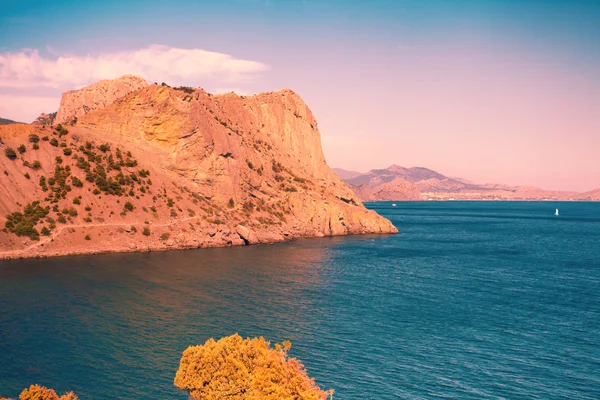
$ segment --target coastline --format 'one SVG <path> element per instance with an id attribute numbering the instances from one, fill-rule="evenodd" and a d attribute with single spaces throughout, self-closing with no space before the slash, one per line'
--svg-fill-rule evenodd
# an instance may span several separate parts
<path id="1" fill-rule="evenodd" d="M 134 240 L 132 236 L 129 241 L 118 241 L 122 246 L 113 244 L 104 246 L 92 247 L 48 248 L 43 245 L 54 243 L 54 238 L 66 230 L 70 233 L 74 233 L 79 228 L 89 229 L 90 225 L 80 225 L 78 226 L 63 226 L 52 235 L 39 241 L 35 241 L 24 249 L 8 250 L 0 251 L 0 260 L 38 259 L 84 255 L 155 252 L 212 248 L 219 248 L 279 243 L 302 239 L 343 236 L 370 235 L 368 234 L 387 235 L 398 234 L 398 230 L 392 231 L 372 231 L 366 230 L 358 232 L 336 233 L 325 234 L 320 232 L 287 232 L 283 234 L 271 231 L 252 231 L 240 225 L 234 228 L 224 227 L 219 230 L 213 229 L 206 230 L 202 236 L 186 237 L 180 235 L 171 240 L 152 239 L 145 241 Z M 146 225 L 142 223 L 134 223 L 130 224 L 119 224 L 101 225 L 105 227 L 127 227 L 141 229 Z M 191 218 L 181 221 L 177 221 L 166 226 L 171 226 L 197 218 Z M 130 234 L 125 230 L 122 234 Z"/>

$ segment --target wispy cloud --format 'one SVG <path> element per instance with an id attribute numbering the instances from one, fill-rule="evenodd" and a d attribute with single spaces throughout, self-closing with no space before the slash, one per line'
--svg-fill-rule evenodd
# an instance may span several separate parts
<path id="1" fill-rule="evenodd" d="M 233 84 L 251 81 L 256 75 L 268 70 L 268 66 L 258 61 L 239 59 L 227 54 L 199 49 L 186 49 L 157 45 L 152 45 L 147 48 L 129 51 L 100 54 L 101 55 L 45 57 L 36 49 L 25 49 L 18 52 L 8 52 L 0 53 L 0 88 L 29 88 L 33 87 L 72 88 L 86 85 L 98 80 L 115 78 L 127 74 L 139 75 L 150 81 L 165 82 L 176 85 L 182 84 L 200 86 L 206 83 L 215 84 Z"/>

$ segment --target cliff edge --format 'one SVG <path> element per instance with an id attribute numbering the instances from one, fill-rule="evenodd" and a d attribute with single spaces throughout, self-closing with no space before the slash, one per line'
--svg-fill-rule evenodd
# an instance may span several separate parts
<path id="1" fill-rule="evenodd" d="M 396 233 L 397 229 L 386 219 L 365 208 L 356 196 L 327 165 L 322 151 L 317 123 L 309 108 L 295 92 L 287 90 L 244 97 L 232 93 L 216 96 L 197 88 L 146 85 L 144 79 L 129 76 L 113 81 L 103 81 L 64 95 L 53 126 L 20 125 L 7 132 L 0 131 L 2 153 L 13 150 L 14 157 L 0 157 L 2 199 L 0 209 L 4 232 L 0 232 L 0 258 L 69 254 L 207 247 L 277 242 L 302 237 L 373 233 Z M 60 125 L 60 121 L 70 121 L 72 126 Z"/>

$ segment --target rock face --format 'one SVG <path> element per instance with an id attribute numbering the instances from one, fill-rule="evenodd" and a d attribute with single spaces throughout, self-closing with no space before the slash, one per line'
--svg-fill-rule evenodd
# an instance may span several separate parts
<path id="1" fill-rule="evenodd" d="M 59 124 L 70 123 L 76 118 L 80 118 L 88 112 L 111 104 L 116 100 L 130 93 L 147 86 L 147 82 L 143 79 L 139 77 L 131 75 L 127 75 L 118 79 L 110 80 L 103 80 L 79 90 L 70 91 L 63 94 L 59 109 L 53 122 Z"/>
<path id="2" fill-rule="evenodd" d="M 3 196 L 0 206 L 0 224 L 8 212 L 23 211 L 24 205 L 39 199 L 41 207 L 50 207 L 46 219 L 37 221 L 35 229 L 49 228 L 50 233 L 35 240 L 35 233 L 28 231 L 34 239 L 15 235 L 15 219 L 11 217 L 11 232 L 0 232 L 0 258 L 48 255 L 224 246 L 277 242 L 302 237 L 373 233 L 394 233 L 398 230 L 387 220 L 363 206 L 356 196 L 327 165 L 322 151 L 317 124 L 310 110 L 298 95 L 289 89 L 242 98 L 232 93 L 216 96 L 199 89 L 145 85 L 139 89 L 112 101 L 80 114 L 67 132 L 45 126 L 23 125 L 22 131 L 0 135 L 7 138 L 0 151 L 26 143 L 27 151 L 13 159 L 0 156 L 0 168 L 7 171 L 0 179 Z M 92 89 L 85 88 L 62 98 L 80 99 Z M 37 151 L 28 140 L 30 133 L 40 137 Z M 69 115 L 74 108 L 59 109 L 58 115 Z M 33 169 L 35 160 L 41 164 Z"/>

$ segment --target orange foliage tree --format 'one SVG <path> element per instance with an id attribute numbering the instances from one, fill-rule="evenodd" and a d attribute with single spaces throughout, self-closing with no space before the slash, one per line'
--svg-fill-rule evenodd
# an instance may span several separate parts
<path id="1" fill-rule="evenodd" d="M 28 389 L 24 389 L 19 396 L 19 400 L 78 400 L 78 398 L 73 392 L 69 392 L 59 397 L 55 391 L 39 385 L 31 385 Z"/>
<path id="2" fill-rule="evenodd" d="M 211 338 L 202 346 L 192 346 L 184 351 L 174 382 L 176 387 L 187 391 L 193 399 L 202 400 L 259 400 L 282 400 L 291 399 L 314 400 L 324 400 L 333 395 L 333 390 L 323 391 L 315 384 L 314 379 L 309 378 L 304 367 L 297 359 L 289 357 L 287 352 L 291 346 L 290 342 L 276 344 L 274 349 L 263 337 L 243 339 L 237 334 L 216 341 Z"/>

